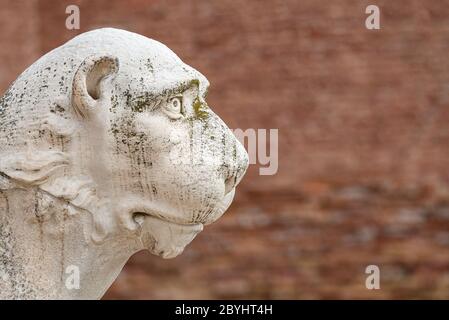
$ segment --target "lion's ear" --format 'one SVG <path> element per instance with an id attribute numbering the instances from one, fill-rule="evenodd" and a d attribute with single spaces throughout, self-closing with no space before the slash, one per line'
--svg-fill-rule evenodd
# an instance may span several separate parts
<path id="1" fill-rule="evenodd" d="M 72 102 L 75 109 L 82 117 L 88 117 L 91 112 L 95 111 L 97 105 L 99 105 L 105 97 L 105 92 L 107 88 L 105 88 L 106 78 L 112 77 L 118 72 L 119 66 L 119 60 L 115 57 L 106 55 L 104 56 L 90 56 L 83 61 L 74 75 L 72 86 Z"/>

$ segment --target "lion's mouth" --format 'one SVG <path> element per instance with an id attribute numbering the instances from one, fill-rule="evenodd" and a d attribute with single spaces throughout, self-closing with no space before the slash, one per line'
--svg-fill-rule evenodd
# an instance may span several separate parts
<path id="1" fill-rule="evenodd" d="M 186 228 L 195 227 L 200 226 L 198 225 L 203 225 L 203 223 L 187 223 L 181 222 L 178 220 L 168 217 L 151 213 L 151 214 L 143 212 L 137 212 L 133 213 L 133 218 L 135 222 L 141 226 L 143 226 L 144 220 L 150 217 L 159 220 L 168 224 L 174 225 Z"/>
<path id="2" fill-rule="evenodd" d="M 146 217 L 152 217 L 158 219 L 167 223 L 185 227 L 188 227 L 197 225 L 209 225 L 217 220 L 227 211 L 233 200 L 235 193 L 235 188 L 231 189 L 224 197 L 213 206 L 209 206 L 207 210 L 196 211 L 195 215 L 192 215 L 187 212 L 181 212 L 174 207 L 164 202 L 146 202 L 138 206 L 134 206 L 127 212 L 135 212 L 132 214 L 135 222 L 140 225 L 142 224 Z"/>
<path id="3" fill-rule="evenodd" d="M 213 209 L 201 214 L 197 214 L 195 219 L 190 220 L 177 212 L 174 208 L 167 205 L 151 203 L 149 206 L 140 206 L 132 215 L 134 222 L 141 227 L 140 237 L 143 247 L 156 255 L 166 258 L 173 258 L 182 253 L 184 249 L 195 237 L 199 233 L 203 230 L 204 226 L 216 221 L 227 209 L 231 203 L 234 196 L 234 189 L 226 195 L 221 202 L 217 203 Z"/>

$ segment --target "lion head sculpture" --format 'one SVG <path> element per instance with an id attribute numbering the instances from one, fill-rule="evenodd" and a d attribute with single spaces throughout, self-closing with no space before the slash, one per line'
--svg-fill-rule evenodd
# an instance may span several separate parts
<path id="1" fill-rule="evenodd" d="M 167 259 L 177 256 L 206 225 L 218 219 L 231 204 L 236 186 L 240 181 L 248 165 L 247 153 L 228 128 L 208 106 L 205 99 L 209 83 L 203 75 L 183 62 L 163 44 L 131 32 L 107 28 L 84 33 L 45 55 L 19 76 L 0 101 L 0 298 L 98 298 L 102 296 L 132 254 L 144 248 Z M 68 267 L 79 269 L 79 288 L 67 288 Z"/>

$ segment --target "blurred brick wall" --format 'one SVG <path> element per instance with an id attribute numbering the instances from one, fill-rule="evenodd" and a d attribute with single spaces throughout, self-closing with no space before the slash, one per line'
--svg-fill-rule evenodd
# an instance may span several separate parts
<path id="1" fill-rule="evenodd" d="M 207 101 L 231 128 L 279 128 L 279 170 L 276 176 L 258 176 L 258 166 L 252 166 L 239 188 L 235 203 L 225 217 L 198 236 L 181 257 L 167 261 L 142 252 L 132 258 L 105 298 L 449 298 L 449 125 L 449 64 L 446 60 L 449 49 L 449 1 L 406 1 L 226 0 L 201 1 L 113 0 L 78 1 L 30 0 L 0 0 L 0 87 L 2 91 L 35 59 L 81 32 L 104 26 L 113 26 L 137 32 L 165 43 L 185 61 L 205 74 L 212 84 Z M 368 4 L 377 4 L 381 9 L 381 31 L 371 31 L 364 28 L 365 9 Z M 365 266 L 376 263 L 381 269 L 381 291 L 365 290 Z M 81 8 L 81 31 L 65 30 L 65 7 L 75 3 Z"/>

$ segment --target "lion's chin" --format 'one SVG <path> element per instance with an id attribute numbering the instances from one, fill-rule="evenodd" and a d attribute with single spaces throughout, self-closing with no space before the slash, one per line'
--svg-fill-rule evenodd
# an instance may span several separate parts
<path id="1" fill-rule="evenodd" d="M 187 225 L 170 222 L 151 216 L 146 216 L 142 224 L 142 233 L 141 238 L 143 246 L 152 253 L 166 259 L 174 258 L 183 252 L 184 248 L 195 238 L 197 234 L 203 230 L 203 224 L 200 223 Z"/>
<path id="2" fill-rule="evenodd" d="M 225 195 L 221 202 L 218 203 L 210 213 L 202 217 L 199 217 L 199 221 L 190 223 L 180 223 L 171 216 L 167 214 L 161 214 L 157 215 L 141 212 L 133 213 L 134 221 L 141 226 L 141 234 L 140 238 L 144 249 L 148 249 L 151 253 L 166 259 L 173 258 L 181 254 L 186 246 L 203 230 L 204 226 L 212 223 L 221 217 L 231 204 L 236 190 L 234 189 Z M 151 210 L 146 211 L 150 212 Z"/>

